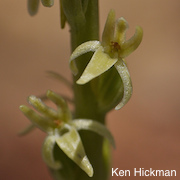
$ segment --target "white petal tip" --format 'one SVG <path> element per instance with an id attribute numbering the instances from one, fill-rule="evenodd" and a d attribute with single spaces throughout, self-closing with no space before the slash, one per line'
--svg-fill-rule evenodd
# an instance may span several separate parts
<path id="1" fill-rule="evenodd" d="M 37 100 L 36 96 L 32 95 L 31 94 L 28 98 L 28 100 L 30 103 L 37 102 L 38 98 Z"/>
<path id="2" fill-rule="evenodd" d="M 93 168 L 88 159 L 86 155 L 82 160 L 82 169 L 86 172 L 89 177 L 92 177 L 94 173 Z"/>
<path id="3" fill-rule="evenodd" d="M 86 82 L 89 82 L 81 78 L 75 82 L 78 84 L 81 85 L 88 83 Z"/>
<path id="4" fill-rule="evenodd" d="M 120 104 L 122 103 L 118 104 L 115 108 L 115 110 L 120 110 L 124 105 L 125 104 Z"/>
<path id="5" fill-rule="evenodd" d="M 20 105 L 19 108 L 23 113 L 25 113 L 29 111 L 29 108 L 28 107 L 24 105 Z"/>

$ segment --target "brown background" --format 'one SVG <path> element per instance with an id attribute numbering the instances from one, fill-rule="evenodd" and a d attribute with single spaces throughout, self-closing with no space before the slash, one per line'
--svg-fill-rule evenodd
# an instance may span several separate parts
<path id="1" fill-rule="evenodd" d="M 133 95 L 129 103 L 121 111 L 113 111 L 108 114 L 107 123 L 115 138 L 117 145 L 116 150 L 113 150 L 113 162 L 112 167 L 122 169 L 129 169 L 133 172 L 133 168 L 173 169 L 177 170 L 177 177 L 171 177 L 170 180 L 179 179 L 180 169 L 180 82 L 180 61 L 179 57 L 180 47 L 180 0 L 100 0 L 100 26 L 102 31 L 107 14 L 110 9 L 115 9 L 117 17 L 123 16 L 129 22 L 130 28 L 127 36 L 131 36 L 134 32 L 136 25 L 142 25 L 144 32 L 144 36 L 143 41 L 138 50 L 126 59 L 128 64 L 132 79 L 134 90 Z M 69 28 L 67 25 L 64 31 L 60 29 L 58 3 L 56 2 L 54 7 L 49 9 L 41 6 L 38 15 L 32 18 L 28 15 L 26 7 L 26 1 L 0 0 L 0 97 L 1 102 L 0 109 L 0 179 L 3 180 L 51 180 L 50 176 L 41 158 L 41 147 L 45 134 L 37 130 L 25 137 L 21 138 L 17 137 L 18 132 L 30 123 L 22 114 L 17 107 L 21 104 L 26 104 L 26 97 L 31 94 L 39 95 L 44 93 L 48 88 L 62 93 L 72 94 L 59 83 L 46 77 L 45 70 L 52 70 L 64 74 L 71 80 L 70 70 L 68 68 L 68 60 L 70 52 L 69 43 Z M 167 179 L 156 177 L 146 177 L 136 178 L 132 176 L 123 179 L 139 179 L 143 180 L 150 179 Z M 120 177 L 112 177 L 112 180 L 120 179 Z"/>

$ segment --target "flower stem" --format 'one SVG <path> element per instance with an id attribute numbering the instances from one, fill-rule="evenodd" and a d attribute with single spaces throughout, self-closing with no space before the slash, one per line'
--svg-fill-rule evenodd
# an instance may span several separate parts
<path id="1" fill-rule="evenodd" d="M 80 133 L 86 153 L 93 167 L 94 171 L 94 176 L 90 178 L 76 165 L 69 160 L 62 152 L 60 152 L 59 148 L 55 148 L 55 157 L 61 161 L 64 165 L 63 169 L 59 170 L 60 171 L 51 170 L 54 179 L 59 180 L 100 180 L 100 179 L 104 180 L 108 180 L 108 174 L 109 166 L 107 162 L 109 163 L 109 154 L 106 153 L 106 158 L 104 155 L 104 150 L 105 151 L 104 147 L 103 138 L 96 134 L 91 132 L 85 131 Z M 81 118 L 92 119 L 100 122 L 104 124 L 105 122 L 105 113 L 99 112 L 97 100 L 93 92 L 92 86 L 97 82 L 93 80 L 85 85 L 79 85 L 75 83 L 79 78 L 90 59 L 91 54 L 87 54 L 80 57 L 77 62 L 77 66 L 79 71 L 78 75 L 73 77 L 73 85 L 75 105 L 75 118 Z M 83 42 L 91 40 L 99 40 L 99 19 L 98 4 L 98 0 L 88 0 L 88 5 L 87 9 L 85 13 L 85 23 L 80 23 L 80 21 L 74 22 L 73 23 L 69 22 L 70 27 L 71 39 L 71 49 L 72 51 Z M 106 148 L 110 147 L 106 143 Z"/>
<path id="2" fill-rule="evenodd" d="M 93 81 L 84 85 L 79 85 L 75 83 L 79 78 L 90 59 L 91 53 L 86 55 L 82 56 L 77 60 L 77 65 L 79 72 L 78 76 L 74 76 L 74 88 L 75 110 L 75 118 L 80 118 L 93 119 L 98 121 L 104 124 L 105 122 L 105 114 L 99 112 L 97 100 L 93 92 L 92 87 Z M 93 180 L 97 180 L 101 179 L 106 180 L 108 174 L 104 160 L 103 153 L 103 139 L 99 136 L 94 133 L 89 132 L 81 132 L 81 135 L 86 152 L 87 155 L 94 169 L 94 175 L 91 179 Z M 98 0 L 92 0 L 94 1 L 89 0 L 86 15 L 85 13 L 86 18 L 86 22 L 83 28 L 81 28 L 78 30 L 73 29 L 71 33 L 71 46 L 73 50 L 82 43 L 91 40 L 99 40 L 99 19 L 98 4 Z M 77 175 L 76 180 L 83 180 L 90 179 L 88 176 L 79 169 Z"/>

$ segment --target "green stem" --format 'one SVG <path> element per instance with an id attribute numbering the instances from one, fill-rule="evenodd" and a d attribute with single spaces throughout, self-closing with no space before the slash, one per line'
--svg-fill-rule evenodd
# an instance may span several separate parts
<path id="1" fill-rule="evenodd" d="M 97 101 L 92 89 L 92 85 L 93 81 L 84 85 L 80 85 L 76 84 L 76 81 L 82 73 L 85 67 L 89 61 L 92 54 L 88 54 L 80 57 L 77 61 L 77 66 L 79 70 L 79 74 L 74 77 L 74 88 L 75 110 L 75 114 L 76 118 L 80 118 L 93 119 L 98 121 L 105 124 L 105 114 L 98 112 Z M 103 139 L 99 136 L 94 133 L 89 132 L 85 131 L 86 132 L 81 132 L 81 135 L 86 152 L 89 159 L 94 169 L 94 177 L 90 178 L 78 168 L 79 171 L 77 173 L 76 180 L 84 180 L 89 179 L 94 180 L 107 179 L 107 174 L 108 174 L 103 157 Z M 85 26 L 77 31 L 72 29 L 71 36 L 71 40 L 72 50 L 74 50 L 77 46 L 86 41 L 93 40 L 99 40 L 99 19 L 98 4 L 98 0 L 90 0 L 87 8 L 86 17 L 86 22 Z"/>
<path id="2" fill-rule="evenodd" d="M 102 179 L 103 180 L 108 180 L 107 157 L 108 156 L 104 157 L 103 142 L 103 138 L 96 134 L 91 132 L 85 131 L 80 133 L 86 153 L 93 167 L 94 171 L 94 176 L 91 178 L 86 175 L 78 166 L 68 160 L 58 148 L 55 149 L 55 155 L 57 159 L 61 156 L 61 163 L 64 159 L 65 166 L 64 169 L 67 173 L 63 173 L 63 170 L 60 170 L 59 172 L 51 170 L 52 173 L 55 179 L 60 180 L 60 179 L 67 180 L 98 180 Z M 76 80 L 80 77 L 85 67 L 89 61 L 92 54 L 87 54 L 80 57 L 77 61 L 77 66 L 79 71 L 78 75 L 73 77 L 74 86 L 73 84 L 75 107 L 75 118 L 81 118 L 92 119 L 100 122 L 104 124 L 105 122 L 105 113 L 99 112 L 97 100 L 92 90 L 92 86 L 95 81 L 91 81 L 91 82 L 84 85 L 80 85 L 76 84 Z M 77 25 L 74 21 L 72 25 L 69 21 L 71 32 L 71 47 L 72 51 L 83 42 L 91 40 L 99 40 L 99 19 L 98 4 L 98 0 L 89 0 L 87 10 L 85 14 L 85 23 L 77 22 Z M 64 157 L 62 161 L 62 156 Z M 108 148 L 108 146 L 105 147 Z"/>
<path id="3" fill-rule="evenodd" d="M 79 78 L 86 66 L 90 59 L 91 55 L 92 54 L 86 54 L 86 55 L 79 57 L 77 61 L 77 66 L 79 71 L 78 75 L 73 77 L 74 82 L 74 86 L 75 106 L 76 118 L 88 118 L 97 119 L 97 103 L 93 92 L 91 87 L 91 83 L 88 83 L 84 85 L 80 85 L 76 84 L 76 80 L 79 79 Z M 89 0 L 89 2 L 86 14 L 86 23 L 81 26 L 82 27 L 76 29 L 74 28 L 71 29 L 71 45 L 72 51 L 78 46 L 84 42 L 91 40 L 98 40 L 99 38 L 99 27 L 98 4 L 98 0 L 92 0 L 94 1 Z"/>

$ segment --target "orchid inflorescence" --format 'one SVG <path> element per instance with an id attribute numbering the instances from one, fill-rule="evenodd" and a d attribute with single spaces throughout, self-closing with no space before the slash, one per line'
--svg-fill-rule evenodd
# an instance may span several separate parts
<path id="1" fill-rule="evenodd" d="M 116 110 L 122 108 L 129 100 L 132 94 L 132 85 L 130 75 L 124 58 L 130 54 L 138 47 L 142 40 L 143 32 L 141 27 L 137 26 L 135 34 L 128 40 L 126 40 L 126 33 L 128 26 L 127 21 L 122 17 L 116 20 L 115 19 L 115 12 L 111 10 L 107 18 L 103 33 L 101 42 L 96 40 L 83 43 L 76 48 L 70 57 L 69 64 L 74 75 L 78 75 L 78 69 L 76 63 L 78 57 L 90 51 L 95 52 L 76 83 L 80 85 L 83 85 L 98 77 L 103 77 L 100 82 L 98 87 L 94 87 L 98 90 L 94 93 L 97 101 L 96 101 L 99 112 L 106 114 L 111 109 L 115 107 Z M 61 169 L 63 166 L 60 161 L 55 159 L 54 154 L 54 148 L 56 144 L 72 161 L 73 161 L 84 171 L 91 177 L 93 176 L 93 168 L 87 156 L 80 136 L 78 131 L 83 130 L 87 130 L 92 131 L 108 139 L 111 144 L 115 147 L 114 139 L 108 129 L 102 124 L 93 119 L 83 119 L 85 118 L 74 119 L 70 110 L 65 100 L 59 95 L 52 91 L 48 90 L 45 97 L 56 104 L 57 109 L 52 108 L 43 103 L 41 99 L 32 95 L 28 97 L 28 101 L 34 108 L 35 110 L 21 104 L 20 109 L 28 119 L 32 122 L 31 126 L 20 134 L 25 134 L 31 131 L 35 127 L 37 127 L 48 134 L 43 144 L 42 151 L 42 155 L 45 162 L 51 169 Z M 61 27 L 64 28 L 67 19 L 77 18 L 73 16 L 66 16 L 70 11 L 63 11 L 67 8 L 62 9 L 62 4 L 66 5 L 72 1 L 59 0 L 61 11 Z M 37 13 L 40 0 L 28 0 L 28 9 L 31 16 L 35 15 Z M 79 8 L 83 10 L 81 14 L 84 20 L 88 1 L 77 1 L 83 6 Z M 53 72 L 50 72 L 50 75 L 64 82 L 68 87 L 73 88 L 64 78 Z M 47 7 L 53 6 L 55 0 L 41 0 L 42 4 Z M 116 77 L 114 81 L 110 82 L 114 77 Z M 106 72 L 110 72 L 110 73 L 103 76 Z M 112 88 L 112 91 L 111 91 L 107 88 Z M 80 9 L 76 9 L 77 13 Z M 67 22 L 70 24 L 70 20 Z M 113 69 L 115 71 L 109 71 Z M 108 83 L 105 82 L 108 79 Z"/>

